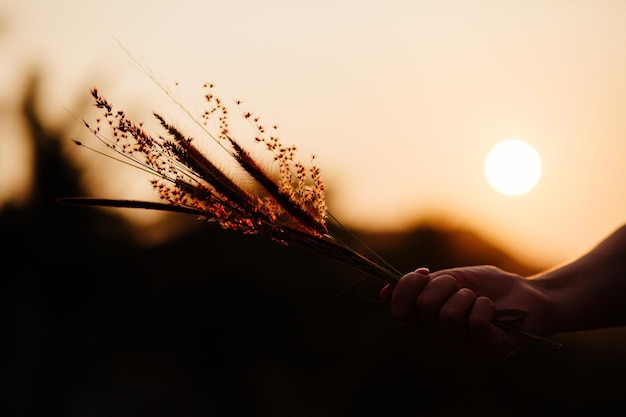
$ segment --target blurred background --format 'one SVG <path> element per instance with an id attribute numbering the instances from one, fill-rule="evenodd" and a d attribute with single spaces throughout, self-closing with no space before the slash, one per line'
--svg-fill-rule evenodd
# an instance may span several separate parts
<path id="1" fill-rule="evenodd" d="M 531 274 L 579 255 L 624 222 L 626 73 L 626 3 L 615 1 L 579 2 L 414 1 L 218 2 L 8 2 L 0 0 L 0 224 L 3 264 L 1 301 L 5 340 L 2 345 L 3 404 L 9 415 L 338 415 L 544 415 L 557 406 L 564 414 L 597 413 L 623 403 L 626 336 L 622 328 L 556 336 L 563 350 L 539 343 L 506 363 L 486 365 L 453 360 L 389 318 L 388 307 L 373 301 L 380 286 L 372 282 L 336 295 L 362 277 L 313 254 L 279 246 L 260 238 L 228 233 L 188 216 L 57 206 L 53 199 L 64 196 L 154 199 L 148 179 L 70 141 L 92 141 L 80 119 L 95 120 L 88 89 L 94 87 L 135 120 L 149 119 L 155 109 L 184 129 L 188 120 L 126 54 L 125 49 L 193 110 L 204 81 L 214 82 L 223 97 L 243 100 L 244 106 L 279 128 L 284 143 L 296 143 L 304 160 L 315 153 L 328 187 L 328 204 L 333 213 L 401 271 L 427 265 L 431 270 L 469 264 L 491 264 L 522 274 Z M 543 174 L 535 189 L 518 197 L 505 196 L 490 188 L 482 170 L 491 146 L 512 137 L 532 143 L 542 158 Z"/>

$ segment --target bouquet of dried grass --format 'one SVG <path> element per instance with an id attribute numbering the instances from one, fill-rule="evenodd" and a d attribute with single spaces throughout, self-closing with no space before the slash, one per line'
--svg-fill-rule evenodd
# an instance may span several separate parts
<path id="1" fill-rule="evenodd" d="M 135 123 L 127 117 L 124 111 L 118 110 L 94 88 L 90 91 L 96 106 L 103 113 L 94 125 L 82 120 L 92 135 L 116 154 L 106 153 L 78 141 L 73 141 L 78 145 L 106 155 L 153 175 L 152 185 L 162 202 L 74 197 L 60 198 L 59 202 L 74 205 L 150 209 L 192 214 L 216 223 L 222 228 L 248 234 L 259 234 L 285 245 L 302 247 L 328 257 L 360 272 L 366 277 L 394 284 L 404 275 L 363 245 L 363 253 L 353 248 L 329 229 L 328 220 L 345 229 L 327 210 L 324 195 L 324 186 L 319 167 L 312 162 L 308 167 L 296 159 L 296 146 L 284 146 L 276 134 L 277 127 L 266 128 L 257 116 L 245 111 L 240 112 L 243 118 L 251 123 L 256 132 L 254 140 L 269 151 L 276 166 L 275 174 L 264 168 L 240 142 L 230 134 L 229 109 L 215 93 L 213 84 L 207 83 L 203 85 L 203 95 L 207 107 L 200 117 L 193 117 L 166 88 L 157 83 L 177 105 L 183 109 L 211 140 L 217 143 L 239 166 L 247 178 L 236 180 L 200 151 L 196 139 L 187 136 L 156 112 L 154 116 L 162 128 L 162 133 L 154 135 L 146 131 L 141 123 Z M 539 338 L 514 326 L 525 317 L 522 311 L 497 311 L 494 323 L 502 328 L 534 338 Z M 214 134 L 209 126 L 217 127 Z"/>
<path id="2" fill-rule="evenodd" d="M 295 159 L 296 147 L 283 145 L 276 134 L 277 126 L 273 126 L 270 133 L 260 122 L 259 117 L 246 112 L 241 115 L 252 123 L 257 133 L 254 139 L 268 150 L 277 166 L 277 176 L 265 168 L 229 132 L 229 110 L 220 98 L 213 93 L 213 84 L 205 83 L 204 98 L 208 105 L 201 118 L 193 120 L 201 125 L 204 132 L 235 160 L 247 177 L 235 180 L 234 175 L 229 175 L 200 151 L 195 139 L 187 136 L 157 113 L 152 114 L 164 130 L 157 137 L 145 131 L 142 124 L 131 121 L 123 110 L 118 110 L 94 88 L 90 91 L 96 105 L 103 113 L 94 126 L 83 120 L 84 124 L 96 138 L 117 155 L 107 155 L 153 175 L 152 185 L 162 202 L 74 197 L 60 198 L 58 202 L 80 205 L 161 210 L 191 214 L 218 224 L 222 228 L 248 234 L 264 235 L 282 244 L 307 248 L 330 257 L 383 282 L 392 283 L 403 275 L 380 259 L 376 262 L 354 250 L 329 231 L 328 220 L 330 216 L 326 208 L 323 183 L 319 167 L 313 164 L 308 167 Z M 209 121 L 217 119 L 218 133 L 213 135 L 208 128 Z M 105 153 L 76 140 L 75 144 L 100 153 Z"/>

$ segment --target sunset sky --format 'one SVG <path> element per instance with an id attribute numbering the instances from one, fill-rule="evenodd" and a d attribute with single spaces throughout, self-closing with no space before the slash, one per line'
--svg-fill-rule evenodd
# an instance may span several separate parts
<path id="1" fill-rule="evenodd" d="M 349 226 L 397 230 L 427 218 L 454 226 L 471 228 L 525 260 L 548 266 L 578 256 L 626 220 L 626 1 L 354 1 L 142 1 L 0 1 L 0 108 L 6 109 L 17 99 L 30 68 L 42 67 L 45 97 L 41 104 L 51 123 L 85 111 L 78 103 L 88 99 L 88 88 L 98 86 L 103 95 L 138 119 L 147 119 L 153 109 L 167 114 L 172 105 L 127 56 L 116 40 L 167 84 L 179 83 L 178 92 L 192 104 L 204 81 L 214 82 L 223 98 L 243 99 L 244 106 L 278 127 L 283 142 L 297 144 L 302 160 L 315 153 L 328 187 L 329 209 Z M 542 159 L 543 174 L 534 190 L 519 196 L 504 196 L 489 186 L 482 168 L 491 146 L 511 137 L 531 143 Z M 0 124 L 0 201 L 16 197 L 23 180 L 23 160 L 29 155 L 20 140 L 20 126 L 4 112 Z M 96 185 L 98 196 L 128 198 L 149 196 L 150 184 L 131 185 L 110 173 L 99 178 L 92 162 L 88 173 Z M 73 148 L 77 158 L 94 161 L 82 148 Z M 78 121 L 74 136 L 88 136 Z"/>

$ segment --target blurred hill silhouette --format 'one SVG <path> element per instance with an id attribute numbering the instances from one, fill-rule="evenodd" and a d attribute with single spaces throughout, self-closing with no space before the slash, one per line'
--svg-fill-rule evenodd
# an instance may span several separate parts
<path id="1" fill-rule="evenodd" d="M 503 364 L 482 364 L 453 360 L 429 346 L 416 332 L 391 321 L 387 306 L 372 300 L 381 284 L 370 282 L 337 296 L 361 276 L 313 253 L 272 243 L 261 237 L 238 235 L 188 217 L 176 216 L 185 232 L 156 246 L 140 246 L 132 236 L 137 232 L 109 211 L 55 205 L 55 197 L 83 195 L 79 171 L 60 149 L 65 130 L 47 128 L 35 106 L 40 87 L 34 75 L 25 92 L 21 108 L 28 125 L 34 151 L 34 185 L 27 206 L 6 205 L 0 213 L 4 274 L 1 297 L 6 340 L 2 345 L 5 415 L 61 416 L 76 415 L 356 416 L 453 415 L 546 415 L 558 406 L 559 414 L 583 415 L 623 405 L 624 335 L 619 332 L 601 332 L 588 336 L 562 336 L 565 350 L 539 344 Z M 452 230 L 433 223 L 420 225 L 403 233 L 356 233 L 384 258 L 405 272 L 422 265 L 435 269 L 470 264 L 493 264 L 525 275 L 536 272 L 468 230 Z"/>

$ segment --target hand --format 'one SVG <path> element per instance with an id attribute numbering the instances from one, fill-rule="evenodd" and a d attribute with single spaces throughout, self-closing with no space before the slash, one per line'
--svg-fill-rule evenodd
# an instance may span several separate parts
<path id="1" fill-rule="evenodd" d="M 482 360 L 499 360 L 507 357 L 524 347 L 532 340 L 526 336 L 503 330 L 494 324 L 494 314 L 496 310 L 514 309 L 525 311 L 527 315 L 524 321 L 515 326 L 534 334 L 543 335 L 547 332 L 546 319 L 549 314 L 551 304 L 539 286 L 534 285 L 532 280 L 489 266 L 477 266 L 443 270 L 430 274 L 427 269 L 421 268 L 402 277 L 394 287 L 385 287 L 381 292 L 382 299 L 391 303 L 391 313 L 394 318 L 408 325 L 419 327 L 429 340 L 457 355 L 468 356 Z"/>

